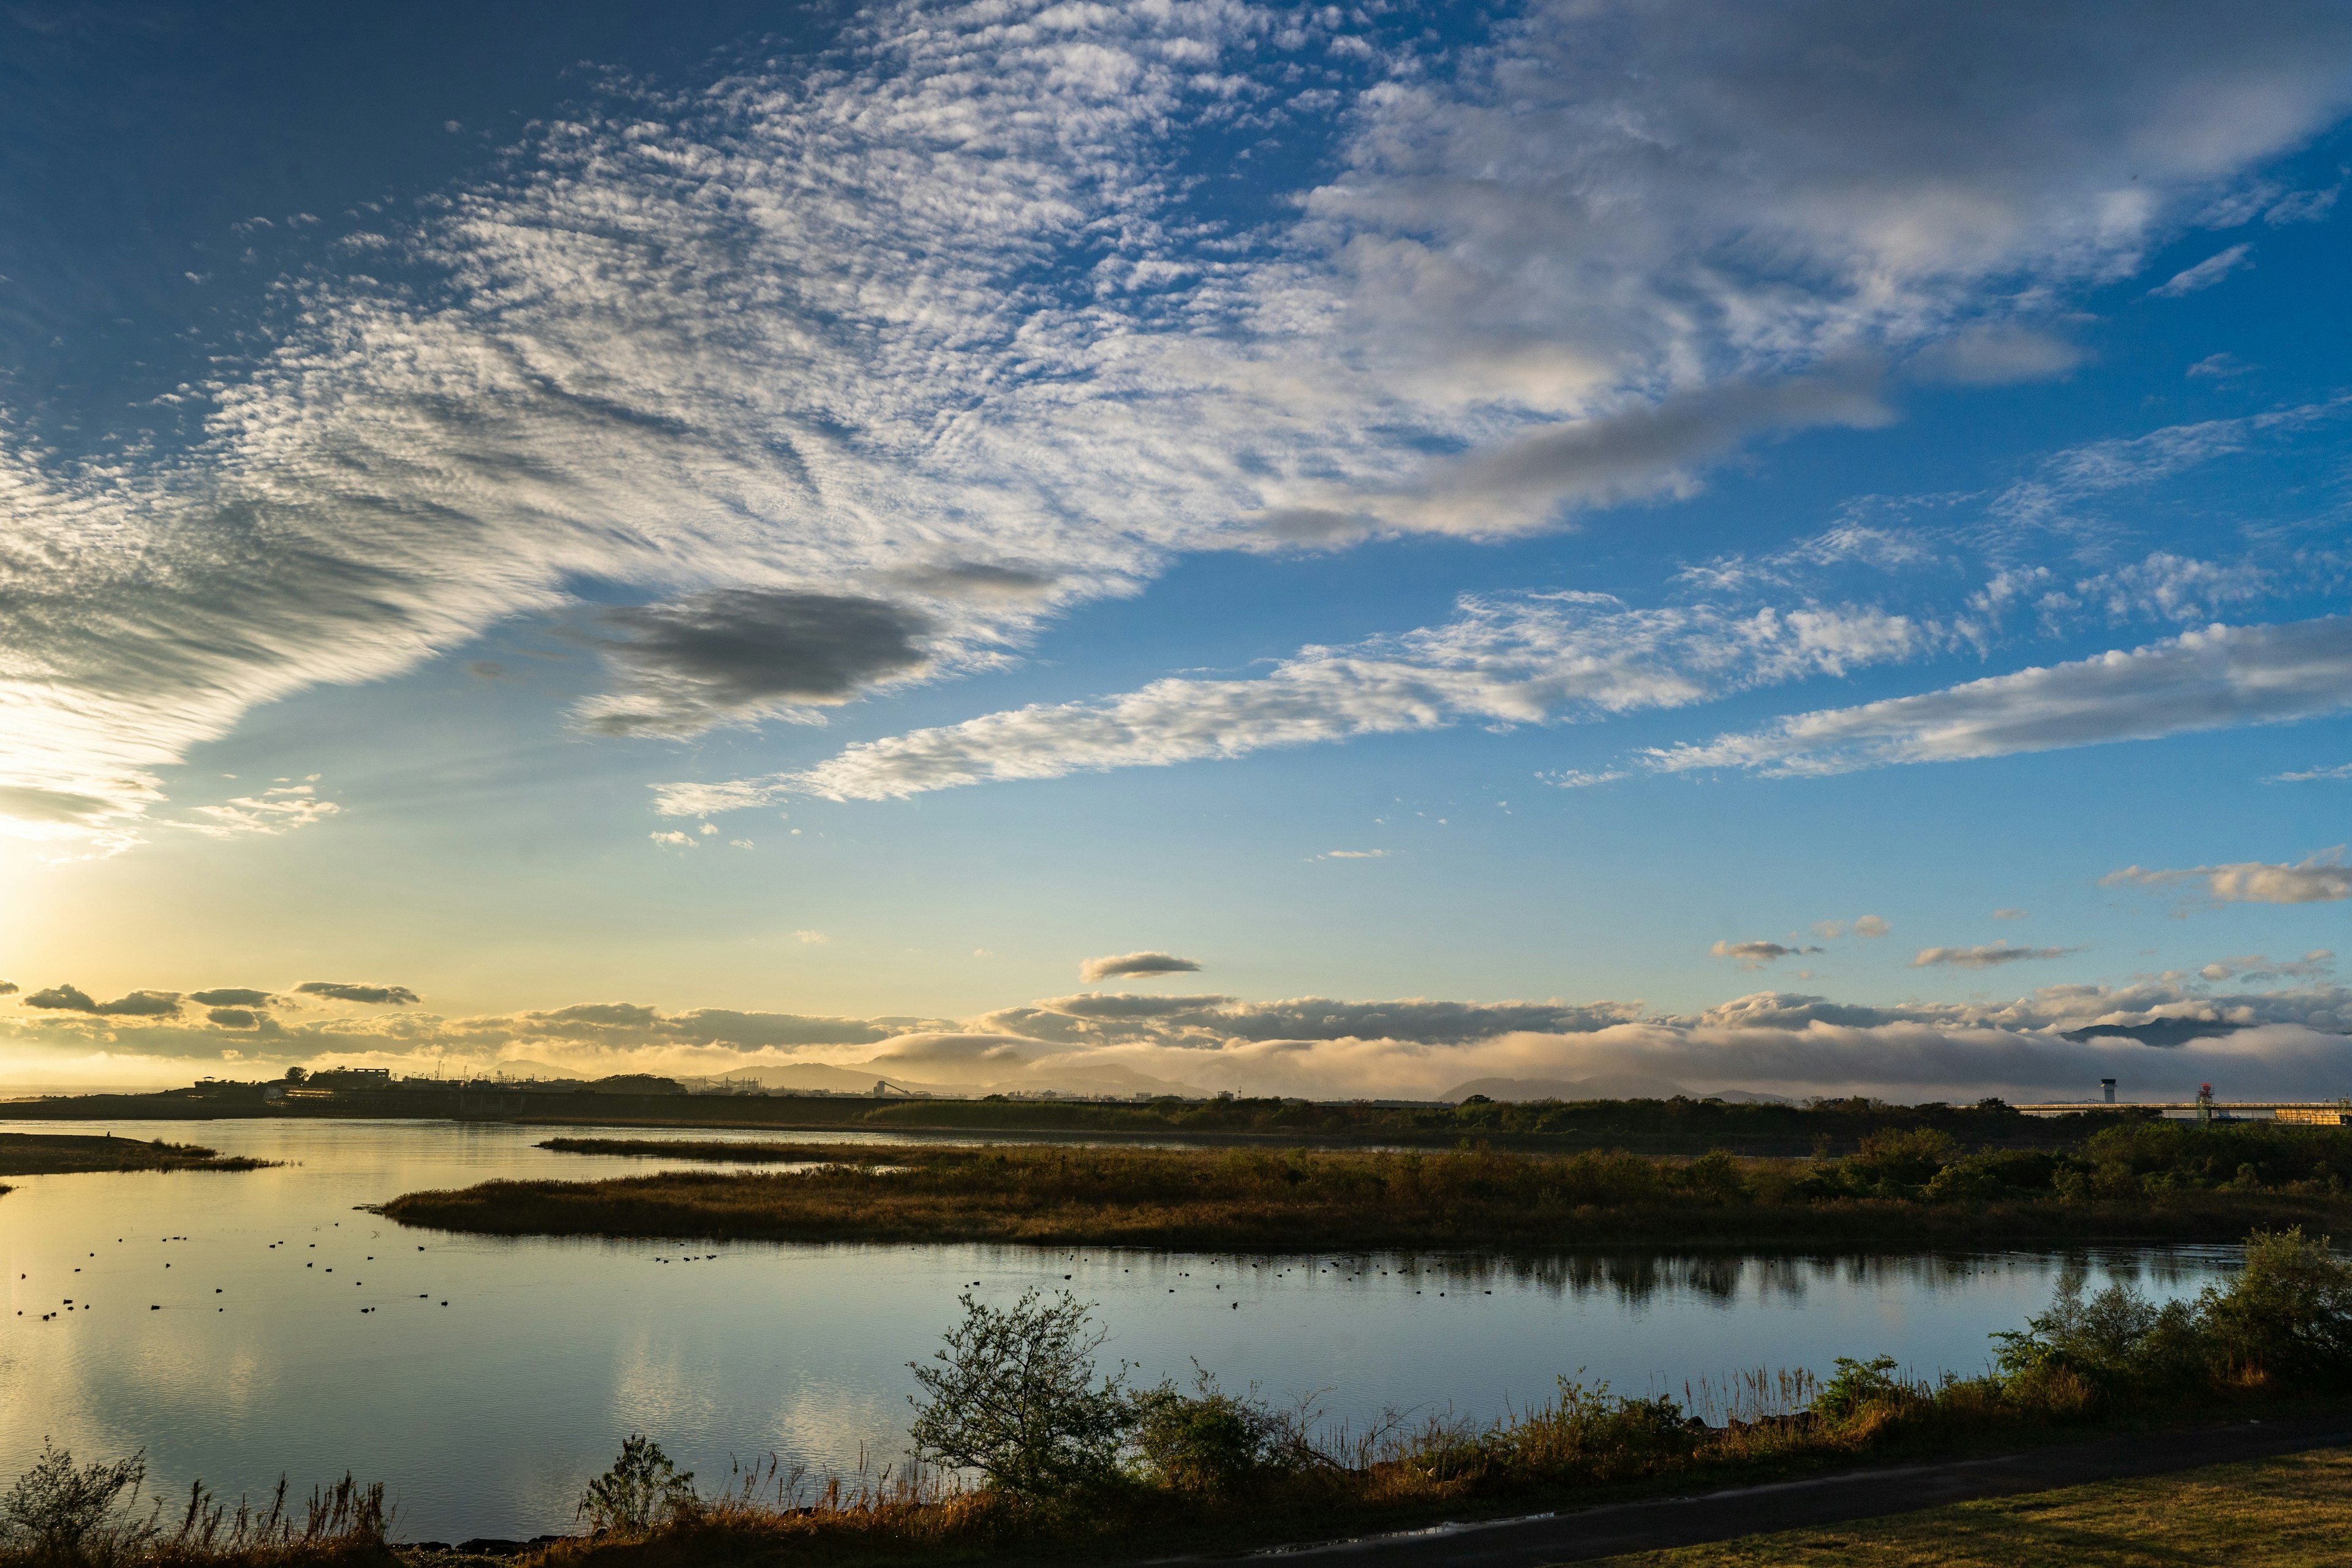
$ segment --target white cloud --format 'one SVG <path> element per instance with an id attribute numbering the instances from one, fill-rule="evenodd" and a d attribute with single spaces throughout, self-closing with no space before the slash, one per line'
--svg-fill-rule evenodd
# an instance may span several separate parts
<path id="1" fill-rule="evenodd" d="M 2029 911 L 2023 908 L 2009 907 L 1992 910 L 1992 918 L 1997 921 L 2012 921 L 2028 918 Z"/>
<path id="2" fill-rule="evenodd" d="M 2331 617 L 2305 622 L 2235 628 L 2218 625 L 2137 648 L 1967 683 L 1931 693 L 1792 716 L 1758 731 L 1650 751 L 1646 762 L 1660 772 L 1738 766 L 1778 774 L 1828 773 L 1890 764 L 1976 759 L 2315 717 L 2352 708 L 2352 618 Z"/>
<path id="3" fill-rule="evenodd" d="M 197 821 L 173 820 L 171 825 L 218 838 L 278 835 L 316 823 L 341 813 L 342 808 L 335 802 L 315 798 L 315 785 L 308 784 L 277 785 L 256 796 L 234 797 L 223 803 L 189 808 Z"/>
<path id="4" fill-rule="evenodd" d="M 2269 782 L 2293 782 L 2339 781 L 2352 778 L 2352 763 L 2284 773 L 2273 776 Z"/>
<path id="5" fill-rule="evenodd" d="M 811 930 L 801 930 L 794 932 L 795 939 L 802 944 L 814 945 L 826 944 L 830 940 L 827 934 L 820 931 Z"/>
<path id="6" fill-rule="evenodd" d="M 1329 860 L 1333 859 L 1349 860 L 1389 858 L 1391 852 L 1386 849 L 1359 850 L 1338 849 L 1324 852 L 1308 858 L 1316 860 Z"/>
<path id="7" fill-rule="evenodd" d="M 2295 904 L 2342 900 L 2352 897 L 2352 867 L 2346 866 L 2342 846 L 2294 865 L 2249 862 L 2162 870 L 2132 866 L 2103 877 L 2102 886 L 2130 885 L 2155 888 L 2202 881 L 2207 896 L 2216 902 Z"/>
<path id="8" fill-rule="evenodd" d="M 1912 968 L 1947 966 L 1969 969 L 1985 969 L 2025 961 L 2044 961 L 2061 957 L 2077 950 L 2060 947 L 2030 948 L 2004 942 L 1962 948 L 1937 947 L 1922 950 L 1912 962 Z"/>
<path id="9" fill-rule="evenodd" d="M 577 714 L 589 730 L 668 735 L 714 722 L 801 719 L 863 691 L 999 663 L 1070 605 L 1130 591 L 1182 550 L 1391 528 L 1505 533 L 1615 499 L 1685 493 L 1732 444 L 1778 430 L 1880 419 L 1874 366 L 1949 338 L 1952 374 L 2051 359 L 2012 311 L 2137 269 L 2148 247 L 2342 112 L 2348 37 L 2338 7 L 2283 3 L 2216 29 L 2194 7 L 2136 16 L 2133 49 L 2110 50 L 2110 8 L 2053 3 L 2026 23 L 1967 8 L 1929 30 L 1901 9 L 1831 0 L 1761 11 L 1713 0 L 1642 7 L 1540 3 L 1435 69 L 1314 27 L 1270 47 L 1271 16 L 1220 0 L 1096 8 L 1018 0 L 1001 5 L 885 4 L 851 19 L 836 49 L 790 71 L 750 65 L 698 91 L 611 95 L 510 149 L 496 176 L 422 202 L 423 220 L 325 252 L 440 278 L 417 292 L 322 266 L 289 281 L 273 326 L 233 322 L 255 368 L 172 393 L 213 408 L 194 447 L 76 466 L 0 419 L 0 812 L 14 833 L 122 846 L 163 794 L 158 772 L 258 705 L 310 686 L 387 678 L 516 616 L 576 612 L 572 584 L 617 584 L 649 603 L 583 623 L 613 678 Z M 1181 143 L 1244 112 L 1288 137 L 1340 125 L 1335 175 L 1265 228 L 1238 236 L 1188 203 Z M 1312 738 L 1335 727 L 1322 716 L 1259 715 L 1253 733 Z M 1045 739 L 1062 767 L 1158 758 Z M 926 768 L 877 763 L 842 784 L 896 793 Z M 1412 726 L 1411 690 L 1389 689 L 1369 728 Z M 1337 81 L 1292 102 L 1297 49 Z"/>
<path id="10" fill-rule="evenodd" d="M 1464 599 L 1458 618 L 1443 626 L 1339 648 L 1308 647 L 1265 676 L 1245 681 L 1169 679 L 1108 700 L 1020 709 L 854 746 L 814 768 L 764 779 L 661 786 L 656 803 L 668 815 L 702 815 L 754 805 L 796 793 L 837 799 L 883 799 L 975 784 L 1238 756 L 1261 749 L 1444 727 L 1469 719 L 1516 724 L 1689 704 L 1744 687 L 1845 670 L 1913 655 L 1935 643 L 1934 628 L 1874 608 L 1811 606 L 1738 613 L 1707 605 L 1634 611 L 1600 595 L 1552 594 Z"/>
<path id="11" fill-rule="evenodd" d="M 1850 922 L 1833 920 L 1816 922 L 1811 928 L 1813 933 L 1826 941 L 1838 939 L 1850 932 L 1860 939 L 1870 940 L 1886 936 L 1893 929 L 1887 921 L 1876 915 L 1864 915 Z"/>
<path id="12" fill-rule="evenodd" d="M 2148 291 L 2150 297 L 2179 298 L 2217 285 L 2241 268 L 2251 265 L 2252 244 L 2242 243 L 2231 247 L 2176 274 L 2166 282 Z"/>

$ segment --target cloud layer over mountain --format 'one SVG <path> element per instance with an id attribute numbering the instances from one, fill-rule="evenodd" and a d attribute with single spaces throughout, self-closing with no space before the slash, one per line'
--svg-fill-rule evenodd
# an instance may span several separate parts
<path id="1" fill-rule="evenodd" d="M 2119 1077 L 2127 1098 L 2182 1098 L 2210 1080 L 2234 1097 L 2316 1098 L 2334 1093 L 2352 1064 L 2352 993 L 2332 980 L 2332 952 L 2280 963 L 2252 954 L 2123 986 L 2055 984 L 2004 1003 L 1863 1005 L 1780 991 L 1756 992 L 1688 1016 L 1652 1013 L 1638 1003 L 1349 1001 L 1308 997 L 1251 1003 L 1215 994 L 1160 995 L 1095 992 L 1052 997 L 967 1018 L 838 1018 L 700 1008 L 677 1014 L 626 1002 L 454 1019 L 281 996 L 275 1015 L 223 1007 L 205 1028 L 163 1005 L 111 1010 L 68 986 L 56 992 L 79 1003 L 24 1001 L 43 1011 L 0 1016 L 0 1081 L 181 1082 L 197 1067 L 250 1077 L 288 1062 L 386 1065 L 404 1073 L 512 1070 L 761 1077 L 772 1082 L 863 1088 L 872 1078 L 963 1090 L 1163 1091 L 1426 1098 L 1473 1079 L 1636 1080 L 1790 1097 L 1864 1093 L 1899 1100 L 2088 1098 L 2101 1077 Z"/>

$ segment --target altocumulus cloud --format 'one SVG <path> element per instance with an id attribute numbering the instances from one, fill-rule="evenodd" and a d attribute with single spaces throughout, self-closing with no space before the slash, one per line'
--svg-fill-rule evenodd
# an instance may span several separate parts
<path id="1" fill-rule="evenodd" d="M 420 999 L 416 993 L 405 986 L 332 982 L 312 981 L 298 984 L 294 989 L 299 994 L 373 1005 L 415 1005 Z"/>
<path id="2" fill-rule="evenodd" d="M 2101 878 L 2102 886 L 2130 885 L 2156 888 L 2200 881 L 2207 895 L 2216 902 L 2295 904 L 2342 900 L 2352 897 L 2352 867 L 2345 866 L 2343 847 L 2339 847 L 2294 865 L 2249 862 L 2167 869 L 2151 869 L 2132 866 Z"/>
<path id="3" fill-rule="evenodd" d="M 1945 966 L 1967 969 L 1985 969 L 2021 962 L 2053 960 L 2077 950 L 2062 947 L 2035 948 L 2005 943 L 1962 947 L 1932 947 L 1920 951 L 1910 963 L 1915 968 Z"/>
<path id="4" fill-rule="evenodd" d="M 26 994 L 23 1005 L 37 1008 L 68 1011 L 104 1016 L 154 1017 L 174 1015 L 179 1011 L 180 996 L 178 993 L 152 990 L 137 990 L 112 1001 L 100 1002 L 72 984 L 61 984 Z"/>
<path id="5" fill-rule="evenodd" d="M 329 259 L 288 283 L 300 308 L 236 327 L 259 346 L 217 387 L 197 444 L 111 465 L 75 466 L 0 420 L 0 636 L 13 657 L 0 712 L 0 809 L 11 832 L 121 848 L 163 797 L 159 771 L 253 707 L 312 684 L 385 678 L 518 616 L 573 613 L 572 583 L 623 584 L 647 602 L 601 625 L 612 689 L 580 707 L 583 728 L 667 734 L 763 715 L 803 719 L 860 692 L 1001 663 L 1053 615 L 1135 587 L 1181 552 L 1428 530 L 1489 537 L 1559 524 L 1582 508 L 1688 493 L 1738 444 L 1786 430 L 1883 421 L 1883 367 L 1981 381 L 2063 369 L 2014 304 L 2116 279 L 2343 111 L 2352 23 L 2339 5 L 2284 0 L 2214 24 L 2210 7 L 2141 6 L 2130 51 L 2110 49 L 2111 7 L 2058 0 L 2025 14 L 1970 6 L 1926 29 L 1907 9 L 1824 0 L 1760 10 L 1723 0 L 1540 0 L 1470 41 L 1418 42 L 1412 24 L 1344 35 L 1341 16 L 1202 4 L 1085 8 L 1017 0 L 997 7 L 886 3 L 848 17 L 833 50 L 790 68 L 748 60 L 705 88 L 661 95 L 621 86 L 508 148 L 495 174 L 417 204 L 417 220 L 345 237 L 337 256 L 391 258 L 443 281 L 416 294 Z M 1255 706 L 1249 745 L 1607 704 L 1566 668 L 1467 676 L 1442 662 L 1397 676 L 1312 657 L 1255 692 L 1163 692 L 1209 734 L 1219 702 Z M 874 752 L 803 785 L 850 795 L 1169 757 L 1118 740 L 1124 699 L 915 756 Z M 1337 172 L 1243 235 L 1193 207 L 1183 148 L 1244 117 Z M 323 814 L 253 797 L 183 820 L 232 836 Z M 75 546 L 97 529 L 120 544 L 100 559 Z"/>
<path id="6" fill-rule="evenodd" d="M 1670 773 L 1708 768 L 1751 768 L 1777 774 L 1826 773 L 1897 763 L 1958 761 L 2170 735 L 2238 725 L 2312 718 L 2352 708 L 2352 618 L 2330 617 L 2300 623 L 2243 627 L 2216 626 L 2142 647 L 1962 684 L 1936 692 L 1794 716 L 1760 731 L 1650 752 L 1649 765 Z"/>
<path id="7" fill-rule="evenodd" d="M 1821 953 L 1825 950 L 1817 946 L 1792 946 L 1768 941 L 1732 942 L 1717 941 L 1709 949 L 1711 956 L 1736 959 L 1742 968 L 1756 969 L 1785 957 Z"/>

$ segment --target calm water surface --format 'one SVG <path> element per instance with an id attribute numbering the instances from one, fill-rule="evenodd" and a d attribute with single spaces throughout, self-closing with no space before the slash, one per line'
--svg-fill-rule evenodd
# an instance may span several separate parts
<path id="1" fill-rule="evenodd" d="M 570 1528 L 573 1500 L 630 1431 L 646 1431 L 707 1481 L 770 1451 L 820 1471 L 889 1462 L 903 1444 L 911 1359 L 927 1355 L 957 1315 L 961 1289 L 1000 1303 L 1040 1284 L 1099 1302 L 1113 1356 L 1189 1381 L 1191 1361 L 1276 1399 L 1322 1391 L 1327 1412 L 1359 1423 L 1391 1405 L 1485 1417 L 1549 1394 L 1556 1373 L 1581 1369 L 1625 1392 L 1682 1392 L 1685 1381 L 1890 1352 L 1916 1371 L 1982 1369 L 1989 1333 L 2044 1306 L 2065 1268 L 2135 1279 L 2154 1298 L 2190 1294 L 2233 1266 L 2231 1248 L 1858 1258 L 1613 1257 L 1512 1265 L 1434 1256 L 1250 1258 L 971 1247 L 793 1246 L 644 1243 L 457 1237 L 401 1228 L 357 1208 L 409 1191 L 508 1176 L 604 1175 L 659 1167 L 540 1151 L 550 1130 L 415 1122 L 115 1123 L 116 1135 L 186 1141 L 295 1164 L 250 1173 L 172 1173 L 16 1177 L 0 1210 L 9 1299 L 0 1329 L 0 1481 L 19 1472 L 48 1436 L 87 1458 L 143 1449 L 166 1489 L 199 1477 L 227 1496 L 355 1474 L 388 1483 L 403 1539 L 516 1536 Z M 5 1131 L 99 1131 L 98 1124 L 0 1122 Z M 792 1134 L 794 1140 L 887 1142 L 891 1137 Z"/>

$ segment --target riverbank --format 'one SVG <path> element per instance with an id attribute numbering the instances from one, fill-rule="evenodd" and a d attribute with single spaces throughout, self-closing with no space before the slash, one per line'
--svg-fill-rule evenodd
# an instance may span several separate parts
<path id="1" fill-rule="evenodd" d="M 2102 1242 L 2230 1241 L 2254 1228 L 2352 1229 L 2352 1198 L 2326 1169 L 2352 1142 L 2339 1134 L 2146 1124 L 2106 1131 L 2059 1153 L 1966 1151 L 1937 1131 L 1879 1134 L 1853 1155 L 1826 1160 L 1741 1160 L 1719 1152 L 1686 1161 L 1620 1152 L 1555 1155 L 1479 1149 L 1428 1152 L 772 1143 L 556 1138 L 541 1146 L 581 1155 L 800 1165 L 780 1173 L 674 1171 L 595 1181 L 508 1181 L 396 1196 L 381 1212 L 402 1225 L 480 1234 L 800 1241 L 967 1242 L 1250 1251 L 1657 1247 L 1995 1247 Z"/>
<path id="2" fill-rule="evenodd" d="M 61 1135 L 0 1132 L 0 1176 L 104 1172 L 180 1171 L 244 1172 L 269 1167 L 276 1162 L 236 1156 L 224 1156 L 208 1147 L 92 1135 Z"/>

